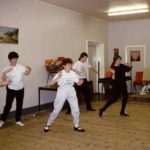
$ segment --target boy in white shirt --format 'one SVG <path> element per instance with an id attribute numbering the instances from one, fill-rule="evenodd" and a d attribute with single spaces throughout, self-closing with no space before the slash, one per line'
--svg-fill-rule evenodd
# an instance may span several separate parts
<path id="1" fill-rule="evenodd" d="M 10 65 L 8 67 L 4 68 L 2 72 L 3 72 L 2 81 L 5 83 L 9 82 L 9 83 L 6 89 L 7 90 L 6 99 L 6 104 L 4 108 L 3 112 L 1 116 L 0 126 L 1 128 L 4 124 L 6 120 L 12 106 L 12 104 L 15 97 L 16 99 L 16 124 L 20 126 L 24 126 L 24 125 L 21 121 L 21 115 L 23 102 L 24 94 L 24 86 L 22 78 L 23 78 L 23 75 L 29 75 L 31 71 L 31 68 L 27 66 L 26 67 L 22 66 L 16 62 L 18 62 L 19 55 L 15 52 L 10 52 L 8 56 L 9 62 L 10 60 Z"/>
<path id="2" fill-rule="evenodd" d="M 49 128 L 54 121 L 57 117 L 63 106 L 66 100 L 69 102 L 71 109 L 72 117 L 73 115 L 74 130 L 80 132 L 84 132 L 85 130 L 79 127 L 79 109 L 78 102 L 75 89 L 74 88 L 74 83 L 81 85 L 82 84 L 82 80 L 79 80 L 78 76 L 75 72 L 71 70 L 72 68 L 72 63 L 73 63 L 71 59 L 69 58 L 67 58 L 63 60 L 62 64 L 64 68 L 63 70 L 56 74 L 52 81 L 51 80 L 50 85 L 54 85 L 57 82 L 59 86 L 58 89 L 54 103 L 54 109 L 49 118 L 47 122 L 47 124 L 44 128 L 44 132 L 50 131 L 49 130 Z"/>

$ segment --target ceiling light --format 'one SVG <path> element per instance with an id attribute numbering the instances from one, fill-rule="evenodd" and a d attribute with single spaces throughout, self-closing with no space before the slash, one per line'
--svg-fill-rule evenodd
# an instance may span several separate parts
<path id="1" fill-rule="evenodd" d="M 118 11 L 108 12 L 108 16 L 114 16 L 121 15 L 134 14 L 141 13 L 145 13 L 149 12 L 149 9 L 147 8 L 143 9 L 134 9 L 130 10 Z"/>

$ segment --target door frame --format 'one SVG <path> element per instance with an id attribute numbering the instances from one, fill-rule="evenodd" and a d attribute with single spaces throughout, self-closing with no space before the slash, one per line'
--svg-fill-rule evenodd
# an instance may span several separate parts
<path id="1" fill-rule="evenodd" d="M 98 93 L 99 92 L 98 89 L 98 87 L 101 91 L 101 88 L 100 83 L 98 86 L 98 75 L 99 77 L 99 78 L 104 77 L 105 71 L 105 51 L 104 42 L 102 41 L 92 41 L 86 40 L 86 51 L 88 55 L 89 49 L 89 45 L 95 45 L 96 47 L 96 51 L 98 52 L 95 52 L 99 55 L 96 60 L 97 64 L 96 62 L 96 68 L 98 71 L 98 60 L 100 63 L 99 71 L 100 69 L 99 74 L 99 75 L 96 74 L 96 91 L 94 92 Z M 89 70 L 88 73 L 87 77 L 89 80 Z"/>

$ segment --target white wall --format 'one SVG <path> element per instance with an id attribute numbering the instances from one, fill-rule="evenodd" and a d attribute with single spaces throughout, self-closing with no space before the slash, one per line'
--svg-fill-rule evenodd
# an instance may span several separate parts
<path id="1" fill-rule="evenodd" d="M 9 52 L 13 50 L 18 52 L 20 56 L 19 60 L 21 64 L 31 66 L 33 70 L 29 78 L 25 78 L 26 92 L 25 90 L 24 108 L 34 106 L 38 104 L 38 86 L 45 85 L 47 74 L 44 67 L 44 60 L 47 58 L 55 58 L 59 56 L 71 57 L 76 61 L 81 51 L 85 50 L 86 40 L 93 41 L 103 41 L 106 45 L 105 49 L 107 55 L 107 23 L 103 21 L 69 10 L 45 3 L 35 0 L 0 0 L 0 25 L 3 26 L 15 27 L 19 28 L 19 44 L 15 45 L 9 44 L 0 44 L 0 70 L 5 67 L 8 63 L 7 56 Z M 5 89 L 1 87 L 0 92 L 0 113 L 2 112 L 5 101 Z M 13 110 L 16 108 L 13 104 Z"/>
<path id="2" fill-rule="evenodd" d="M 119 52 L 122 57 L 123 57 L 123 61 L 125 61 L 125 46 L 128 45 L 145 45 L 146 47 L 146 66 L 150 66 L 150 58 L 149 60 L 150 52 L 150 19 L 146 19 L 144 20 L 124 21 L 116 22 L 112 22 L 108 24 L 108 36 L 109 54 L 109 65 L 112 61 L 113 55 L 113 49 L 115 48 L 119 48 L 120 52 Z"/>

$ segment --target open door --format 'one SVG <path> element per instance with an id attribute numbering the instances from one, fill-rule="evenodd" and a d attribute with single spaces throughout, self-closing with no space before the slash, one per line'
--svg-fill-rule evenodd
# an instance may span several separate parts
<path id="1" fill-rule="evenodd" d="M 89 65 L 90 63 L 92 67 L 96 68 L 97 71 L 98 69 L 98 60 L 100 63 L 99 68 L 100 72 L 99 73 L 99 77 L 104 77 L 105 68 L 103 67 L 105 66 L 104 63 L 104 43 L 100 42 L 88 41 L 86 43 L 86 50 L 88 54 L 89 57 L 88 58 Z M 97 93 L 98 93 L 98 74 L 96 74 L 92 71 L 89 71 L 88 76 L 88 80 L 92 80 L 93 82 L 94 92 Z M 102 88 L 100 87 L 99 87 L 100 89 Z"/>

